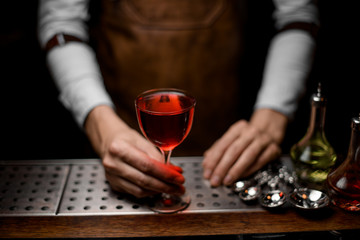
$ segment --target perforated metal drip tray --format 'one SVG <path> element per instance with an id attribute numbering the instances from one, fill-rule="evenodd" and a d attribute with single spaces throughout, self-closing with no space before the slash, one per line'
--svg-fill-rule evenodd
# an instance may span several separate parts
<path id="1" fill-rule="evenodd" d="M 61 215 L 117 215 L 156 214 L 147 208 L 146 199 L 136 199 L 124 194 L 113 192 L 106 180 L 101 162 L 97 159 L 76 159 L 74 160 L 4 161 L 0 161 L 0 216 L 32 216 Z M 188 157 L 186 158 L 173 158 L 172 162 L 182 167 L 186 181 L 185 186 L 192 200 L 190 206 L 182 213 L 205 212 L 254 211 L 264 211 L 259 205 L 246 205 L 227 187 L 212 188 L 207 181 L 202 178 L 201 157 Z"/>

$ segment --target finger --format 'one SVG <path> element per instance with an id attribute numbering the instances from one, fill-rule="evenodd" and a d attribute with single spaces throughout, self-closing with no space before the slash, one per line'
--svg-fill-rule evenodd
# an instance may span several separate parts
<path id="1" fill-rule="evenodd" d="M 245 121 L 239 121 L 230 127 L 228 131 L 207 150 L 204 154 L 204 159 L 202 165 L 204 170 L 203 172 L 203 176 L 205 179 L 209 179 L 213 173 L 214 170 L 222 158 L 222 157 L 227 149 L 232 143 L 234 141 L 237 139 L 247 124 Z"/>
<path id="2" fill-rule="evenodd" d="M 253 140 L 239 158 L 238 160 L 231 168 L 224 179 L 223 184 L 228 185 L 230 184 L 240 177 L 242 177 L 245 175 L 251 175 L 248 171 L 251 166 L 257 163 L 259 156 L 271 145 L 273 145 L 272 140 L 268 135 L 262 134 L 258 136 Z"/>
<path id="3" fill-rule="evenodd" d="M 157 160 L 162 163 L 164 163 L 165 162 L 163 154 L 157 148 L 147 140 L 143 137 L 139 137 L 136 142 L 135 147 L 147 154 L 150 158 Z M 171 163 L 169 163 L 168 166 L 172 168 L 176 171 L 180 173 L 184 172 L 183 171 L 181 167 L 174 165 Z"/>
<path id="4" fill-rule="evenodd" d="M 159 192 L 147 190 L 136 185 L 120 177 L 114 175 L 108 172 L 105 172 L 106 178 L 109 182 L 112 189 L 118 192 L 121 192 L 130 194 L 138 198 L 142 198 L 154 195 Z"/>
<path id="5" fill-rule="evenodd" d="M 108 179 L 111 185 L 115 189 L 123 189 L 127 191 L 127 192 L 136 196 L 147 195 L 153 192 L 176 193 L 180 194 L 184 194 L 184 187 L 180 185 L 170 184 L 161 181 L 151 176 L 147 175 L 135 168 L 121 161 L 111 160 L 105 160 L 104 158 L 106 172 L 107 176 L 112 177 L 111 179 Z M 111 166 L 106 162 L 112 162 Z"/>
<path id="6" fill-rule="evenodd" d="M 129 144 L 125 142 L 113 142 L 110 147 L 109 151 L 120 158 L 121 160 L 125 162 L 129 165 L 148 175 L 152 176 L 165 182 L 175 184 L 182 185 L 185 181 L 183 175 L 173 168 L 149 157 L 148 155 Z"/>
<path id="7" fill-rule="evenodd" d="M 254 173 L 255 172 L 260 169 L 268 163 L 278 158 L 281 154 L 281 149 L 277 144 L 273 143 L 272 143 L 265 149 L 257 159 L 257 161 L 253 164 L 244 172 L 243 177 L 247 177 Z"/>
<path id="8" fill-rule="evenodd" d="M 145 153 L 153 159 L 157 160 L 161 162 L 164 162 L 163 156 L 159 150 L 152 144 L 147 140 L 144 137 L 140 136 L 140 137 L 136 139 L 135 146 L 137 148 Z"/>
<path id="9" fill-rule="evenodd" d="M 152 144 L 138 133 L 139 132 L 133 131 L 133 135 L 135 140 L 135 147 L 147 154 L 149 157 L 157 160 L 160 162 L 164 162 L 163 156 L 161 152 Z M 183 171 L 181 167 L 173 165 L 174 164 L 169 164 L 174 170 L 180 173 L 184 172 Z M 116 152 L 114 153 L 113 151 L 113 154 L 116 154 Z"/>
<path id="10" fill-rule="evenodd" d="M 147 154 L 150 158 L 157 160 L 162 163 L 164 163 L 164 158 L 161 152 L 148 141 L 145 138 L 141 137 L 141 138 L 137 140 L 135 146 L 140 150 Z M 181 167 L 174 165 L 171 163 L 169 163 L 168 166 L 172 168 L 176 171 L 180 173 L 184 172 L 183 171 Z"/>
<path id="11" fill-rule="evenodd" d="M 212 175 L 210 180 L 210 184 L 215 187 L 219 186 L 223 181 L 225 176 L 236 162 L 240 157 L 248 146 L 254 141 L 254 134 L 250 133 L 247 133 L 247 134 L 238 139 L 232 143 L 230 147 L 228 147 L 227 151 L 226 151 L 218 165 L 216 167 Z"/>
<path id="12" fill-rule="evenodd" d="M 180 166 L 174 165 L 171 163 L 167 165 L 169 166 L 167 167 L 169 167 L 176 171 L 180 173 L 183 173 L 183 170 Z"/>

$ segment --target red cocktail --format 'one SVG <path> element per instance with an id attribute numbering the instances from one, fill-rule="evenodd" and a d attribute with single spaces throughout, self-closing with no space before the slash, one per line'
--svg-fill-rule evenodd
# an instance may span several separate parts
<path id="1" fill-rule="evenodd" d="M 190 131 L 192 125 L 194 113 L 194 107 L 196 102 L 194 97 L 181 90 L 175 89 L 155 89 L 144 92 L 137 97 L 135 103 L 138 121 L 142 132 L 147 139 L 160 149 L 164 156 L 165 163 L 169 163 L 172 150 L 184 140 Z M 186 196 L 180 197 L 167 194 L 162 194 L 162 198 L 157 201 L 152 208 L 156 211 L 166 213 L 175 212 L 186 208 L 190 202 L 190 197 Z"/>

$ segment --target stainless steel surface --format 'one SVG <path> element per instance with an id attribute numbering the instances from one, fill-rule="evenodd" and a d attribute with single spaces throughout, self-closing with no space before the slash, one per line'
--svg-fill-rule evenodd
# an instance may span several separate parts
<path id="1" fill-rule="evenodd" d="M 328 206 L 328 205 L 330 201 L 329 197 L 323 192 L 318 190 L 312 189 L 302 188 L 300 189 L 295 189 L 293 193 L 290 196 L 290 202 L 296 207 L 301 209 L 305 209 L 309 210 L 318 209 Z"/>
<path id="2" fill-rule="evenodd" d="M 262 195 L 260 199 L 260 203 L 263 207 L 270 208 L 274 208 L 279 207 L 285 204 L 286 202 L 286 195 L 283 191 L 279 190 L 272 190 Z"/>
<path id="3" fill-rule="evenodd" d="M 69 166 L 65 165 L 53 165 L 42 164 L 38 165 L 1 165 L 0 168 L 0 215 L 55 215 L 57 210 L 69 170 Z"/>
<path id="4" fill-rule="evenodd" d="M 146 199 L 139 200 L 123 194 L 113 192 L 105 178 L 103 167 L 98 159 L 73 160 L 31 161 L 0 161 L 0 216 L 21 216 L 44 215 L 97 215 L 154 214 L 146 205 Z M 231 188 L 225 187 L 212 188 L 207 181 L 202 178 L 201 157 L 189 157 L 185 158 L 173 158 L 172 161 L 183 168 L 186 181 L 185 186 L 192 200 L 190 206 L 182 213 L 207 212 L 264 211 L 259 205 L 247 205 L 239 199 L 237 195 L 232 192 Z"/>
<path id="5" fill-rule="evenodd" d="M 101 164 L 97 163 L 93 164 L 74 165 L 73 164 L 61 202 L 58 215 L 80 215 L 127 214 L 150 213 L 150 211 L 146 208 L 144 200 L 140 201 L 123 194 L 116 193 L 111 190 L 110 186 L 106 180 L 104 175 L 104 171 Z"/>

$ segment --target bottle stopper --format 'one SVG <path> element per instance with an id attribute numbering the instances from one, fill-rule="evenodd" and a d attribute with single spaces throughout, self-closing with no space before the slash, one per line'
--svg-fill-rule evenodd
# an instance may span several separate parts
<path id="1" fill-rule="evenodd" d="M 314 94 L 312 96 L 311 101 L 312 99 L 312 104 L 315 104 L 317 106 L 321 106 L 325 105 L 327 100 L 323 94 L 322 93 L 322 87 L 320 82 L 319 81 L 317 88 L 317 92 Z"/>

